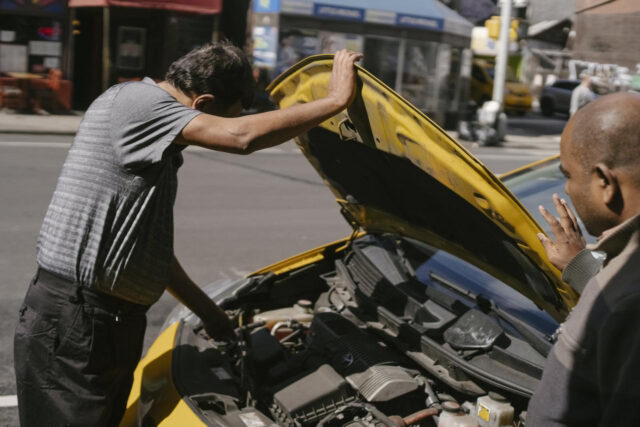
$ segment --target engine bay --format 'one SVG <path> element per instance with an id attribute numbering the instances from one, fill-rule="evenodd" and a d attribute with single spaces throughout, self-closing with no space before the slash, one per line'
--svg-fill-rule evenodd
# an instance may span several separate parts
<path id="1" fill-rule="evenodd" d="M 174 380 L 180 393 L 194 410 L 211 425 L 266 426 L 400 426 L 415 425 L 524 426 L 526 405 L 539 380 L 546 355 L 552 343 L 552 337 L 519 316 L 501 308 L 485 296 L 453 280 L 433 262 L 438 250 L 391 235 L 365 235 L 355 240 L 342 252 L 325 254 L 324 260 L 278 276 L 271 273 L 256 277 L 221 303 L 237 326 L 238 341 L 231 343 L 214 342 L 196 323 L 182 322 L 172 362 Z"/>

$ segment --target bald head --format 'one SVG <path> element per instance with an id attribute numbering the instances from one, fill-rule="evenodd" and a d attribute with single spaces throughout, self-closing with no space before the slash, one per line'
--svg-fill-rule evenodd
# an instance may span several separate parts
<path id="1" fill-rule="evenodd" d="M 563 138 L 568 137 L 571 153 L 576 156 L 585 169 L 589 170 L 596 163 L 601 162 L 613 169 L 625 168 L 635 176 L 640 183 L 640 95 L 628 93 L 616 93 L 599 98 L 583 107 L 568 122 Z"/>

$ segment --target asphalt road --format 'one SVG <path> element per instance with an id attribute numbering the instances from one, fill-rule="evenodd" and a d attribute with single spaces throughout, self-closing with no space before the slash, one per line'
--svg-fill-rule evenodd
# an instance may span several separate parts
<path id="1" fill-rule="evenodd" d="M 237 277 L 299 252 L 345 236 L 350 230 L 340 213 L 332 195 L 292 142 L 282 146 L 248 156 L 237 156 L 191 148 L 185 151 L 185 163 L 179 173 L 180 184 L 175 210 L 175 242 L 176 254 L 195 281 L 204 284 L 222 277 Z M 71 139 L 65 136 L 0 134 L 0 426 L 16 425 L 15 390 L 12 341 L 18 309 L 35 268 L 34 256 L 38 231 Z M 546 128 L 551 135 L 560 133 L 564 121 L 533 118 L 513 119 L 509 129 L 513 134 L 502 147 L 480 147 L 471 143 L 463 143 L 494 172 L 501 173 L 557 153 L 559 140 L 555 136 L 527 136 L 533 132 L 543 135 Z M 150 311 L 145 344 L 145 350 L 156 336 L 166 314 L 176 302 L 166 294 Z"/>

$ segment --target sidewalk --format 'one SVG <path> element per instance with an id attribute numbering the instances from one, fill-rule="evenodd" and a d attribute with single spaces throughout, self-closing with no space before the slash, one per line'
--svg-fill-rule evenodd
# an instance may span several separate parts
<path id="1" fill-rule="evenodd" d="M 504 142 L 499 146 L 524 149 L 559 149 L 560 135 L 564 122 L 554 119 L 539 118 L 533 115 L 531 117 L 510 119 L 509 129 Z M 11 114 L 0 111 L 0 133 L 46 134 L 75 135 L 84 113 L 78 112 L 74 115 L 52 115 L 48 116 L 19 114 Z M 475 143 L 471 141 L 458 140 L 457 131 L 447 131 L 451 136 L 465 145 Z"/>
<path id="2" fill-rule="evenodd" d="M 82 111 L 72 115 L 51 115 L 47 116 L 31 114 L 13 114 L 0 111 L 0 133 L 15 133 L 48 134 L 74 135 L 76 132 L 83 117 Z"/>

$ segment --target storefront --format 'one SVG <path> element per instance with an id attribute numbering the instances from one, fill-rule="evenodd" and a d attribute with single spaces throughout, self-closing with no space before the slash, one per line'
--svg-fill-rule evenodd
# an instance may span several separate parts
<path id="1" fill-rule="evenodd" d="M 69 35 L 66 0 L 0 0 L 0 108 L 7 111 L 34 112 L 45 114 L 49 111 L 69 110 L 71 95 L 71 84 L 68 80 L 70 65 Z"/>
<path id="2" fill-rule="evenodd" d="M 41 1 L 35 0 L 0 0 L 0 72 L 11 72 L 44 74 L 50 69 L 60 69 L 66 74 L 66 66 L 68 53 L 67 44 L 67 34 L 66 1 L 62 0 Z"/>
<path id="3" fill-rule="evenodd" d="M 69 0 L 73 25 L 74 61 L 73 67 L 74 81 L 74 107 L 80 109 L 86 108 L 94 98 L 109 86 L 122 81 L 135 80 L 148 76 L 157 79 L 162 79 L 172 61 L 186 53 L 215 39 L 219 26 L 219 18 L 222 8 L 222 0 L 194 0 L 175 2 L 160 0 Z"/>
<path id="4" fill-rule="evenodd" d="M 270 70 L 273 77 L 303 57 L 319 53 L 332 53 L 339 49 L 346 48 L 364 53 L 363 66 L 441 124 L 454 125 L 468 95 L 469 78 L 471 62 L 470 41 L 472 24 L 438 1 L 429 0 L 394 2 L 383 0 L 352 0 L 347 8 L 341 0 L 322 0 L 321 4 L 308 0 L 255 0 L 253 11 L 253 53 L 255 65 Z"/>

